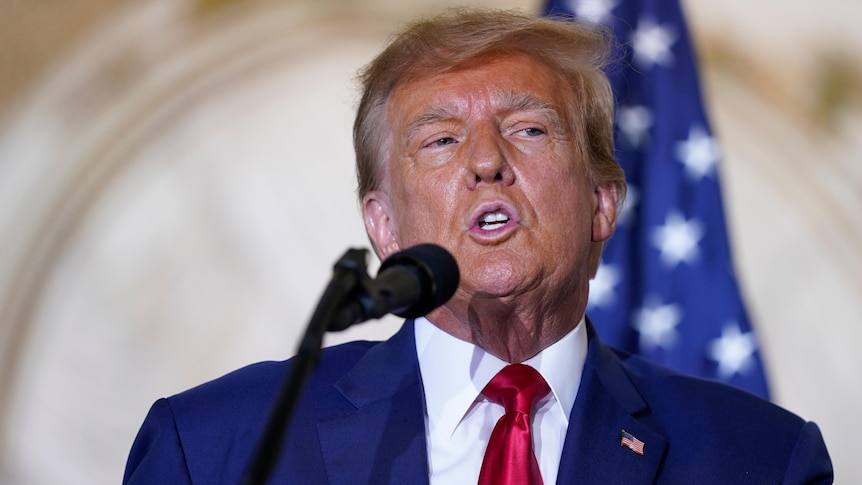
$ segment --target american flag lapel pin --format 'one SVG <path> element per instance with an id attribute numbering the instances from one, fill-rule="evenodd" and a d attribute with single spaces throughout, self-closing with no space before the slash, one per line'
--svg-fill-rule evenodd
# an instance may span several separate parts
<path id="1" fill-rule="evenodd" d="M 644 449 L 645 443 L 623 429 L 621 432 L 620 445 L 628 448 L 640 456 L 644 456 Z"/>

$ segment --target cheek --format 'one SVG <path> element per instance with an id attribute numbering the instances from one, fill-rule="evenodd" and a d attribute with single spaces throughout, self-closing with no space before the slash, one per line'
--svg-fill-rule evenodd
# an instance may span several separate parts
<path id="1" fill-rule="evenodd" d="M 462 177 L 454 164 L 434 167 L 421 167 L 411 166 L 402 171 L 402 180 L 403 190 L 407 203 L 433 208 L 435 213 L 451 209 L 454 199 L 464 184 L 461 183 Z"/>
<path id="2" fill-rule="evenodd" d="M 428 172 L 420 174 L 415 171 L 405 171 L 393 179 L 399 181 L 392 186 L 394 206 L 393 211 L 393 221 L 398 230 L 401 245 L 409 245 L 421 242 L 436 241 L 447 232 L 455 218 L 456 199 L 451 175 L 447 176 Z"/>
<path id="3" fill-rule="evenodd" d="M 558 235 L 570 242 L 574 242 L 572 238 L 579 240 L 591 238 L 592 224 L 592 217 L 595 205 L 591 187 L 582 175 L 573 173 L 569 170 L 560 170 L 548 169 L 535 179 L 536 183 L 532 185 L 532 200 L 537 211 L 544 215 L 545 230 Z"/>

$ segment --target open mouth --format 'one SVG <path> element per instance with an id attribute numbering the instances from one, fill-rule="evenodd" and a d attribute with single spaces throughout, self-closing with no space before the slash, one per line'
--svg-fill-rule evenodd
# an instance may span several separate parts
<path id="1" fill-rule="evenodd" d="M 508 215 L 501 211 L 497 210 L 497 211 L 488 212 L 482 215 L 479 220 L 478 223 L 479 228 L 485 231 L 491 231 L 503 227 L 508 223 L 510 219 Z"/>

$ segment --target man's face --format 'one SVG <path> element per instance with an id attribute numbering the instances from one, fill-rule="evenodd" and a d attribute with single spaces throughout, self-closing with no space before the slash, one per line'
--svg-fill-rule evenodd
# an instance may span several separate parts
<path id="1" fill-rule="evenodd" d="M 367 229 L 381 257 L 418 243 L 431 242 L 447 248 L 458 261 L 462 279 L 456 299 L 501 298 L 523 295 L 540 288 L 539 295 L 554 291 L 576 291 L 586 297 L 591 262 L 598 261 L 602 242 L 613 233 L 616 194 L 611 187 L 594 187 L 587 178 L 585 164 L 576 156 L 575 137 L 565 111 L 574 101 L 557 75 L 543 65 L 521 55 L 491 58 L 468 68 L 428 77 L 398 86 L 391 96 L 387 110 L 391 136 L 381 190 L 368 193 L 363 201 Z"/>

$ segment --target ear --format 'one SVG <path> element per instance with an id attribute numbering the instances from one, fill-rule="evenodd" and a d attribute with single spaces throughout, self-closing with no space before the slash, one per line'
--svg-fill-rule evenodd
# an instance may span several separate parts
<path id="1" fill-rule="evenodd" d="M 590 249 L 589 262 L 589 275 L 591 279 L 594 278 L 599 267 L 605 240 L 609 240 L 615 229 L 617 210 L 618 194 L 615 185 L 611 184 L 597 186 L 595 189 L 595 199 L 596 203 L 593 216 L 592 231 L 592 244 Z"/>
<path id="2" fill-rule="evenodd" d="M 601 242 L 610 238 L 614 232 L 616 223 L 618 195 L 616 187 L 614 184 L 596 185 L 595 192 L 596 206 L 594 212 L 592 228 L 592 241 L 597 242 Z"/>
<path id="3" fill-rule="evenodd" d="M 366 231 L 377 255 L 381 260 L 398 251 L 399 247 L 394 229 L 392 206 L 391 202 L 387 194 L 381 191 L 369 191 L 363 198 L 363 213 Z"/>

